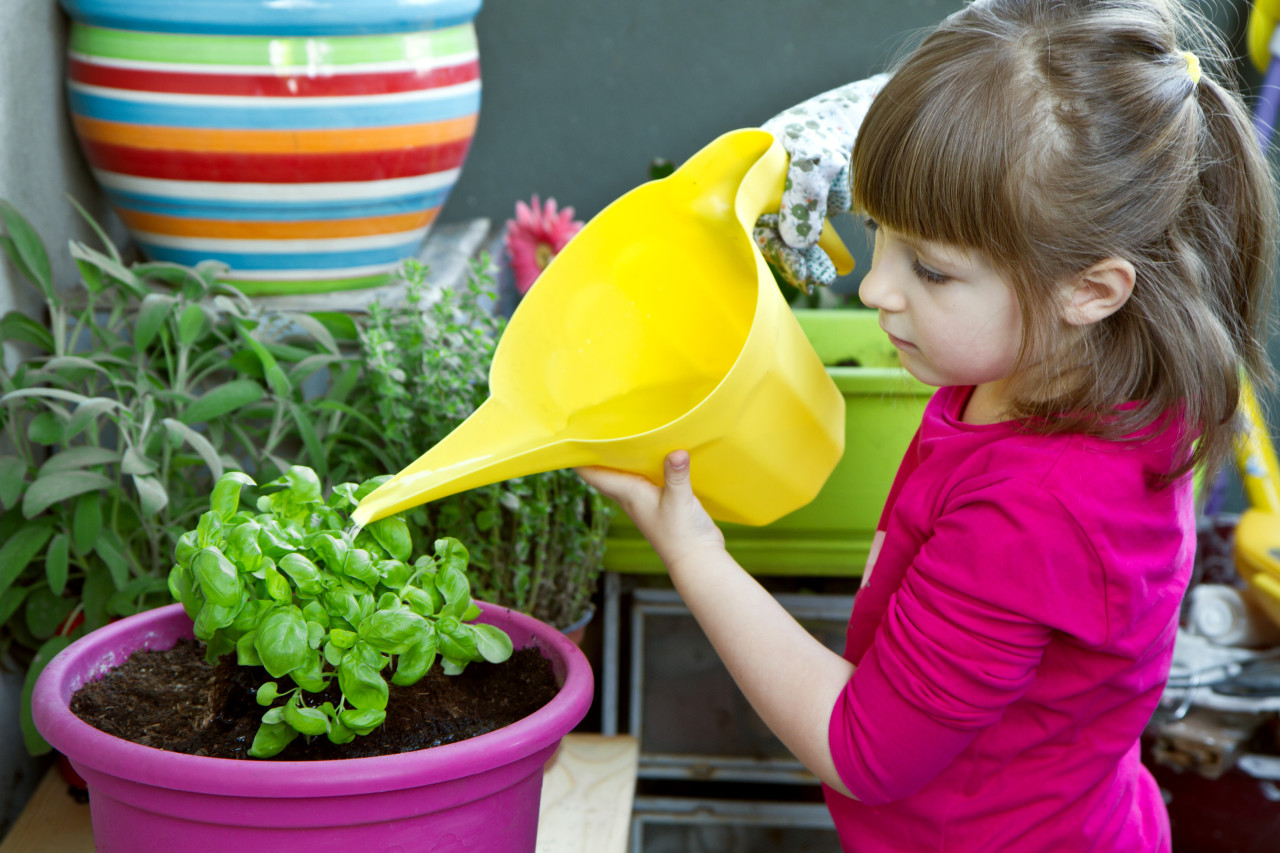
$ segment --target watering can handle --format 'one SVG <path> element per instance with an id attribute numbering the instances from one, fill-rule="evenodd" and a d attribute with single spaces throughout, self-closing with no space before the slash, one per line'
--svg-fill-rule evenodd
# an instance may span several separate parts
<path id="1" fill-rule="evenodd" d="M 852 271 L 855 265 L 854 258 L 840 237 L 836 232 L 829 219 L 826 219 L 818 240 L 818 246 L 823 249 L 831 259 L 839 275 L 846 275 Z"/>

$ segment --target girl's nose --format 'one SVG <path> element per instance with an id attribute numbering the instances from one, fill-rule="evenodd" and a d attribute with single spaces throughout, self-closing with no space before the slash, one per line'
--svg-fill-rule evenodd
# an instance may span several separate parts
<path id="1" fill-rule="evenodd" d="M 904 303 L 901 293 L 892 285 L 891 276 L 885 274 L 882 265 L 873 260 L 871 268 L 863 278 L 858 289 L 859 300 L 867 307 L 879 310 L 892 311 L 899 311 L 903 309 Z"/>

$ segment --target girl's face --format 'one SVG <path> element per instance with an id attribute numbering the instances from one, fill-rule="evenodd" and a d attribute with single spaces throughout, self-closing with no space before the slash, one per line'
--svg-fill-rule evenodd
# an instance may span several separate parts
<path id="1" fill-rule="evenodd" d="M 859 287 L 859 297 L 864 304 L 879 311 L 879 323 L 899 351 L 903 366 L 917 379 L 932 386 L 977 386 L 970 408 L 981 399 L 983 410 L 993 418 L 999 415 L 1005 398 L 1005 382 L 1013 373 L 1022 337 L 1020 309 L 1011 283 L 979 253 L 948 244 L 917 240 L 871 222 L 867 223 L 876 231 L 872 266 Z"/>

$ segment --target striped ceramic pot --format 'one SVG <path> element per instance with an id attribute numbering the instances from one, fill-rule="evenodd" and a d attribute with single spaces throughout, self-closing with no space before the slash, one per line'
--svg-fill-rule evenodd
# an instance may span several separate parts
<path id="1" fill-rule="evenodd" d="M 403 259 L 414 254 L 455 184 L 475 130 L 481 91 L 474 19 L 482 0 L 309 0 L 305 3 L 270 0 L 60 0 L 72 20 L 68 52 L 68 100 L 79 141 L 110 203 L 149 258 L 191 265 L 207 258 L 228 264 L 227 280 L 250 294 L 317 292 L 374 286 L 386 282 Z"/>

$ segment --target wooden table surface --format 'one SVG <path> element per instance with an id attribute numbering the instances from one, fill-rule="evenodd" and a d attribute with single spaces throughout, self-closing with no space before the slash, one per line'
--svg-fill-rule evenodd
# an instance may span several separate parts
<path id="1" fill-rule="evenodd" d="M 564 738 L 554 761 L 544 775 L 536 853 L 625 853 L 634 796 L 639 747 L 633 737 L 590 734 L 570 734 Z M 50 770 L 0 846 L 0 853 L 94 853 L 89 805 L 77 803 L 69 794 L 56 766 Z"/>

